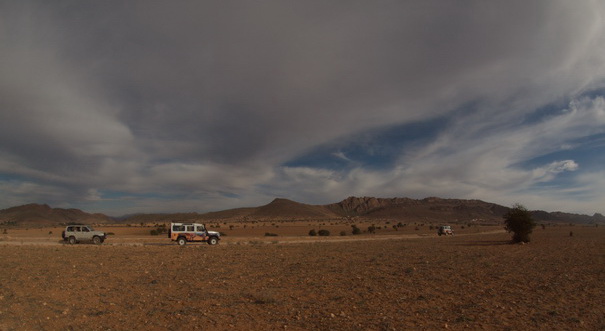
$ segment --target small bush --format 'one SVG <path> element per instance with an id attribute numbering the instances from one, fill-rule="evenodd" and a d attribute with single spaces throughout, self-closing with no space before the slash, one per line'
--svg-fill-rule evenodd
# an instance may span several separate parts
<path id="1" fill-rule="evenodd" d="M 154 229 L 152 230 L 150 230 L 150 235 L 155 236 L 159 235 L 158 231 Z"/>
<path id="2" fill-rule="evenodd" d="M 512 240 L 514 243 L 525 242 L 530 242 L 530 236 L 536 224 L 532 217 L 530 212 L 526 208 L 520 204 L 515 204 L 511 210 L 507 212 L 504 216 L 505 220 L 505 228 L 509 233 L 512 232 L 513 234 Z"/>
<path id="3" fill-rule="evenodd" d="M 346 231 L 341 231 L 340 234 L 340 236 L 346 236 Z"/>
<path id="4" fill-rule="evenodd" d="M 278 234 L 272 233 L 267 232 L 266 234 L 265 232 L 265 236 L 278 236 Z"/>
<path id="5" fill-rule="evenodd" d="M 376 229 L 377 228 L 373 225 L 372 225 L 368 227 L 367 230 L 370 233 L 375 233 Z"/>
<path id="6" fill-rule="evenodd" d="M 352 225 L 352 234 L 354 235 L 358 235 L 362 233 L 361 230 L 361 229 L 354 225 L 353 227 Z"/>
<path id="7" fill-rule="evenodd" d="M 308 234 L 310 235 L 308 236 L 317 236 L 317 233 L 315 229 L 311 229 L 313 230 L 310 230 Z"/>
<path id="8" fill-rule="evenodd" d="M 319 229 L 318 235 L 321 236 L 328 236 L 330 235 L 330 231 L 329 230 L 321 229 L 320 231 Z"/>

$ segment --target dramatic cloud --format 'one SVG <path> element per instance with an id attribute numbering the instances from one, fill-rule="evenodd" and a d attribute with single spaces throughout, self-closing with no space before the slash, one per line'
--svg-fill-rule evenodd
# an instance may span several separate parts
<path id="1" fill-rule="evenodd" d="M 518 196 L 526 199 L 529 208 L 558 207 L 569 211 L 602 212 L 603 190 L 581 179 L 601 171 L 595 151 L 603 151 L 605 71 L 605 7 L 600 1 L 510 1 L 499 3 L 472 1 L 462 5 L 440 1 L 265 1 L 257 2 L 225 1 L 63 1 L 59 3 L 28 0 L 0 4 L 0 186 L 1 208 L 20 203 L 41 202 L 109 213 L 184 210 L 205 211 L 265 203 L 277 195 L 308 203 L 330 203 L 351 195 L 468 197 L 509 204 Z M 392 132 L 433 121 L 439 125 L 401 135 Z M 571 190 L 587 189 L 581 200 L 574 194 L 560 195 L 564 187 Z M 26 186 L 43 188 L 30 194 Z M 546 184 L 555 185 L 558 190 L 546 191 Z"/>

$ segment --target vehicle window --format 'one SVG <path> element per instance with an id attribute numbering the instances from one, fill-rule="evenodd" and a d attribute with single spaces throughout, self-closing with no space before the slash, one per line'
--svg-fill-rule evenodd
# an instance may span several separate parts
<path id="1" fill-rule="evenodd" d="M 196 226 L 196 232 L 203 232 L 204 230 L 204 226 Z"/>
<path id="2" fill-rule="evenodd" d="M 172 231 L 185 231 L 185 226 L 183 225 L 173 225 Z"/>
<path id="3" fill-rule="evenodd" d="M 74 228 L 72 227 L 68 227 L 66 231 L 71 232 L 75 231 L 74 230 Z"/>
<path id="4" fill-rule="evenodd" d="M 89 232 L 90 231 L 89 228 L 85 227 L 83 227 L 82 230 L 84 232 Z"/>
<path id="5" fill-rule="evenodd" d="M 80 227 L 74 227 L 74 232 L 81 232 L 81 231 Z"/>
<path id="6" fill-rule="evenodd" d="M 188 225 L 186 226 L 187 230 L 185 231 L 192 232 L 194 231 L 194 226 L 192 225 Z"/>

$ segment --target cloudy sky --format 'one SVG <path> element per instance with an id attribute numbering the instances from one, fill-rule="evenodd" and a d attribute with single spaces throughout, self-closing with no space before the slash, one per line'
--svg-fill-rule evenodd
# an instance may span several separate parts
<path id="1" fill-rule="evenodd" d="M 530 209 L 587 213 L 605 212 L 605 6 L 602 1 L 354 1 L 80 1 L 21 1 L 0 1 L 0 209 L 33 202 L 116 215 L 138 212 L 207 211 L 266 204 L 277 196 L 311 204 L 333 203 L 352 196 L 479 199 L 506 205 L 520 202 Z"/>

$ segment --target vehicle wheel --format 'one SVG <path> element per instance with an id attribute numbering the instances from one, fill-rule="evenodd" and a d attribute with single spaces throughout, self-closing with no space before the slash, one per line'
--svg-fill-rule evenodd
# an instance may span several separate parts
<path id="1" fill-rule="evenodd" d="M 93 239 L 93 243 L 97 245 L 101 244 L 102 242 L 101 238 L 97 236 L 94 236 Z"/>
<path id="2" fill-rule="evenodd" d="M 186 240 L 184 237 L 179 237 L 177 240 L 178 245 L 183 246 L 185 245 L 187 241 Z"/>
<path id="3" fill-rule="evenodd" d="M 216 237 L 210 237 L 207 242 L 210 245 L 214 245 L 218 244 L 218 238 Z"/>
<path id="4" fill-rule="evenodd" d="M 72 236 L 70 236 L 68 240 L 69 244 L 73 245 L 77 243 L 76 238 Z"/>

